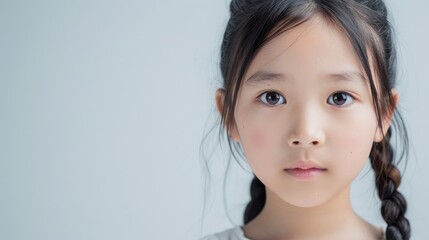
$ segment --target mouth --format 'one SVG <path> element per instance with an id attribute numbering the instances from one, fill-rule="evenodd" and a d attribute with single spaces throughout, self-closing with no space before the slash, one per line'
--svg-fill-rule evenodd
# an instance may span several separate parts
<path id="1" fill-rule="evenodd" d="M 299 180 L 310 180 L 315 178 L 327 171 L 327 169 L 317 168 L 309 168 L 305 169 L 299 168 L 294 168 L 290 169 L 285 169 L 285 173 L 286 172 L 295 178 Z"/>
<path id="2" fill-rule="evenodd" d="M 311 161 L 298 161 L 294 163 L 288 168 L 286 168 L 283 170 L 293 177 L 299 180 L 311 180 L 321 175 L 327 171 L 327 169 L 323 167 L 319 164 L 315 162 Z"/>

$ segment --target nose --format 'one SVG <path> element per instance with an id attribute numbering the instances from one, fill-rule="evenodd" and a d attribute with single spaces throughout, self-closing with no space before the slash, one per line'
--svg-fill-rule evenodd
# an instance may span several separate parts
<path id="1" fill-rule="evenodd" d="M 323 120 L 321 114 L 316 111 L 301 109 L 295 112 L 294 116 L 289 119 L 291 123 L 287 141 L 289 146 L 295 148 L 313 148 L 322 146 L 325 142 L 325 134 L 323 126 Z"/>
<path id="2" fill-rule="evenodd" d="M 291 141 L 289 145 L 292 147 L 315 147 L 321 145 L 321 141 L 319 140 L 307 140 L 303 138 L 299 138 L 299 137 L 295 140 Z"/>

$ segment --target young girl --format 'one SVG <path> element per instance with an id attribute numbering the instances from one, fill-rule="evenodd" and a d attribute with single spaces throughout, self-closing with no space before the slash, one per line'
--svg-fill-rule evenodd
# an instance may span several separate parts
<path id="1" fill-rule="evenodd" d="M 255 176 L 251 184 L 251 197 L 244 214 L 244 225 L 205 237 L 204 240 L 281 239 L 363 239 L 367 240 L 376 239 L 398 240 L 411 238 L 409 221 L 404 216 L 407 204 L 402 194 L 397 191 L 402 176 L 394 164 L 396 155 L 405 156 L 407 151 L 407 136 L 403 122 L 397 110 L 398 93 L 394 88 L 396 77 L 396 59 L 391 27 L 388 21 L 385 4 L 380 0 L 232 0 L 230 6 L 231 16 L 224 35 L 221 53 L 221 70 L 224 81 L 223 88 L 217 90 L 216 101 L 223 128 L 228 134 L 231 146 L 239 146 Z M 381 214 L 387 224 L 386 230 L 373 226 L 354 212 L 350 203 L 350 186 L 367 161 L 371 162 L 381 203 Z M 392 125 L 402 142 L 403 154 L 396 154 L 391 144 Z"/>

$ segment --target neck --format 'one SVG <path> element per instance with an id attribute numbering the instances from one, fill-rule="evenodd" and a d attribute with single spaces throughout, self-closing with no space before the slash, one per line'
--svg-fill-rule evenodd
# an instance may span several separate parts
<path id="1" fill-rule="evenodd" d="M 252 236 L 252 239 L 263 239 L 267 237 L 270 239 L 295 238 L 298 236 L 304 236 L 310 238 L 317 239 L 321 236 L 328 236 L 338 233 L 339 229 L 346 230 L 361 219 L 354 213 L 350 203 L 350 189 L 348 188 L 334 198 L 320 206 L 304 208 L 291 205 L 285 202 L 267 188 L 266 191 L 266 202 L 264 207 L 260 214 L 246 226 L 244 228 L 247 236 Z"/>

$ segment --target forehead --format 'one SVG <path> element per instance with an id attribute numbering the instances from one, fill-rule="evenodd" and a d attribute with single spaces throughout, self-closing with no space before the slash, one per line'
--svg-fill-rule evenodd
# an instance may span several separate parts
<path id="1" fill-rule="evenodd" d="M 319 18 L 313 18 L 279 35 L 265 45 L 256 56 L 252 62 L 245 76 L 245 81 L 254 74 L 259 71 L 282 73 L 290 79 L 299 78 L 318 78 L 322 75 L 330 74 L 339 72 L 351 72 L 365 76 L 363 69 L 351 43 L 345 34 L 336 27 Z"/>

